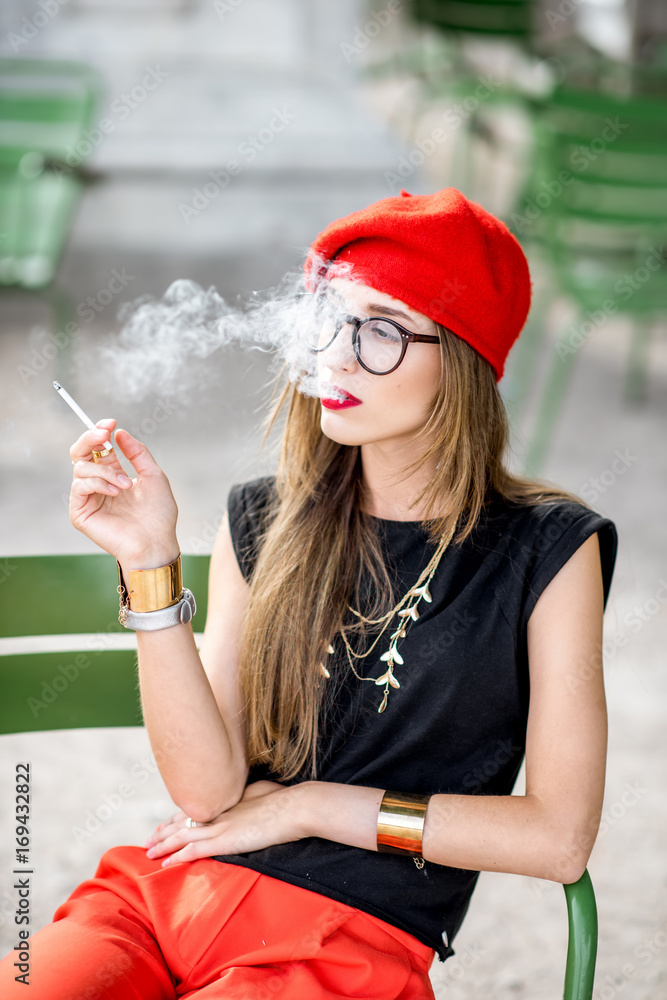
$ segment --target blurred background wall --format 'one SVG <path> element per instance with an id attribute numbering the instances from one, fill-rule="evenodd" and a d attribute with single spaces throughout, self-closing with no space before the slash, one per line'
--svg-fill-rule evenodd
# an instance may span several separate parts
<path id="1" fill-rule="evenodd" d="M 82 429 L 50 385 L 57 377 L 94 419 L 112 415 L 147 443 L 169 477 L 180 508 L 179 535 L 183 552 L 209 552 L 230 485 L 271 467 L 271 454 L 260 454 L 260 419 L 270 358 L 228 347 L 183 374 L 182 390 L 165 392 L 158 382 L 139 398 L 120 398 L 98 352 L 102 341 L 119 329 L 118 309 L 144 296 L 161 297 L 174 279 L 188 278 L 234 302 L 277 284 L 286 271 L 300 267 L 311 239 L 332 220 L 405 188 L 415 195 L 452 184 L 499 215 L 523 243 L 534 275 L 534 302 L 528 326 L 512 352 L 501 388 L 512 420 L 512 465 L 571 489 L 617 523 L 621 544 L 605 621 L 605 674 L 610 713 L 610 753 L 603 825 L 589 866 L 601 909 L 597 996 L 641 999 L 662 996 L 667 978 L 664 721 L 667 564 L 665 425 L 667 372 L 664 248 L 667 213 L 667 14 L 658 0 L 511 0 L 476 4 L 443 0 L 116 0 L 5 0 L 0 18 L 0 295 L 2 380 L 2 583 L 10 588 L 12 555 L 94 551 L 68 522 L 69 446 Z M 0 934 L 5 951 L 14 945 L 10 788 L 17 760 L 33 762 L 34 927 L 41 926 L 109 845 L 141 841 L 172 809 L 141 729 L 22 734 L 0 737 L 3 850 L 0 854 Z M 453 958 L 432 972 L 438 997 L 547 998 L 560 990 L 566 943 L 564 898 L 557 884 L 483 872 Z"/>

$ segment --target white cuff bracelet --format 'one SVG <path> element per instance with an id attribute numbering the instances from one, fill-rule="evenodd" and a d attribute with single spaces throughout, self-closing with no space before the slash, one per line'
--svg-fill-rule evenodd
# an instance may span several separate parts
<path id="1" fill-rule="evenodd" d="M 167 628 L 191 621 L 196 612 L 196 604 L 194 596 L 190 590 L 183 588 L 181 599 L 178 603 L 165 608 L 150 612 L 138 613 L 125 608 L 122 618 L 122 623 L 127 629 L 153 631 Z"/>

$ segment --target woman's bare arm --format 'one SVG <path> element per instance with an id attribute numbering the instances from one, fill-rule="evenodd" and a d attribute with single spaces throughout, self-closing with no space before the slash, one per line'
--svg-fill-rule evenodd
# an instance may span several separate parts
<path id="1" fill-rule="evenodd" d="M 226 522 L 221 528 L 211 562 L 209 614 L 200 658 L 190 623 L 154 632 L 137 631 L 140 691 L 145 721 L 158 766 L 173 800 L 194 819 L 205 822 L 237 803 L 243 794 L 247 773 L 243 746 L 242 715 L 237 692 L 238 643 L 249 591 L 238 566 Z M 83 434 L 69 450 L 74 464 L 69 513 L 74 526 L 119 561 L 126 581 L 131 570 L 147 570 L 168 564 L 177 558 L 179 550 L 176 534 L 177 509 L 169 483 L 147 448 L 122 428 L 116 431 L 116 446 L 138 473 L 134 480 L 125 476 L 116 449 L 100 462 L 91 462 L 92 452 L 115 429 L 115 419 L 99 421 L 100 428 Z"/>
<path id="2" fill-rule="evenodd" d="M 141 699 L 145 722 L 156 761 L 173 801 L 188 815 L 199 822 L 207 822 L 239 801 L 244 791 L 248 771 L 244 745 L 243 713 L 238 686 L 238 647 L 249 591 L 236 559 L 226 518 L 218 533 L 210 564 L 208 616 L 198 653 L 190 623 L 155 632 L 137 632 Z"/>

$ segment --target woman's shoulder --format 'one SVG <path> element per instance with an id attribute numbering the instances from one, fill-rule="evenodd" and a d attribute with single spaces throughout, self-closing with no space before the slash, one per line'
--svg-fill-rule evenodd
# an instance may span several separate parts
<path id="1" fill-rule="evenodd" d="M 258 554 L 258 543 L 265 526 L 265 516 L 271 508 L 271 502 L 276 494 L 276 483 L 275 476 L 264 476 L 242 483 L 234 484 L 230 489 L 227 502 L 229 528 L 234 549 L 244 577 L 249 580 L 252 574 Z"/>
<path id="2" fill-rule="evenodd" d="M 605 602 L 608 596 L 618 549 L 618 531 L 614 521 L 577 498 L 557 497 L 520 502 L 495 495 L 487 510 L 487 523 L 502 542 L 515 570 L 520 570 L 524 579 L 530 582 L 531 591 L 540 591 L 588 537 L 597 532 L 599 543 Z"/>
<path id="3" fill-rule="evenodd" d="M 232 484 L 228 496 L 228 509 L 231 521 L 232 515 L 260 513 L 270 505 L 276 494 L 276 475 L 266 475 L 241 483 Z"/>

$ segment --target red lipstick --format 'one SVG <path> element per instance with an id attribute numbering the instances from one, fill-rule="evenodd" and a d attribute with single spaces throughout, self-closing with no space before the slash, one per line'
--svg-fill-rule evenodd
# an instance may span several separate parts
<path id="1" fill-rule="evenodd" d="M 321 400 L 322 407 L 332 410 L 339 410 L 355 406 L 360 405 L 362 401 L 358 399 L 351 394 L 337 386 L 331 386 L 331 389 L 340 394 L 344 398 L 329 398 L 324 395 L 325 390 L 323 387 L 323 394 Z"/>

